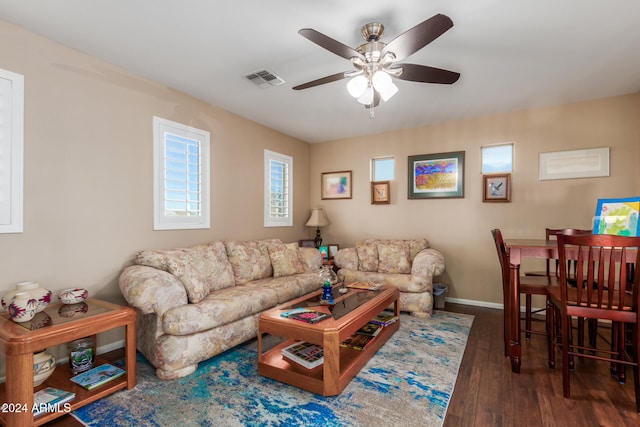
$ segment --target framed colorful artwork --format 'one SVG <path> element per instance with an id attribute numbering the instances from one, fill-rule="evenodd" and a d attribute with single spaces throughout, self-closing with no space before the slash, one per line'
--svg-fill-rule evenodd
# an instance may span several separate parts
<path id="1" fill-rule="evenodd" d="M 465 151 L 442 153 L 423 155 L 408 156 L 408 199 L 414 199 L 437 198 L 464 198 L 464 163 Z"/>
<path id="2" fill-rule="evenodd" d="M 511 174 L 492 174 L 488 175 L 483 175 L 483 202 L 510 202 L 511 184 Z"/>
<path id="3" fill-rule="evenodd" d="M 328 199 L 352 199 L 352 171 L 339 171 L 337 172 L 325 172 L 321 174 L 321 199 L 325 200 Z"/>
<path id="4" fill-rule="evenodd" d="M 638 227 L 638 218 L 640 211 L 640 197 L 633 197 L 631 198 L 620 198 L 598 199 L 594 222 L 593 233 L 636 237 L 640 235 Z"/>
<path id="5" fill-rule="evenodd" d="M 329 251 L 328 246 L 323 245 L 318 248 L 321 254 L 322 258 L 322 259 L 326 260 L 329 259 Z"/>

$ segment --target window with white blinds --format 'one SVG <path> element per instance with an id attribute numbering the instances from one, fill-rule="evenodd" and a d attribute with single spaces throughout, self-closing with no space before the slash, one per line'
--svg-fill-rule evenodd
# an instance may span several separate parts
<path id="1" fill-rule="evenodd" d="M 293 158 L 273 151 L 265 150 L 264 155 L 265 190 L 264 203 L 264 227 L 292 226 L 293 222 L 292 195 L 292 188 Z"/>
<path id="2" fill-rule="evenodd" d="M 24 76 L 0 69 L 0 233 L 18 233 L 23 232 L 23 163 L 24 143 L 23 139 L 24 125 Z"/>
<path id="3" fill-rule="evenodd" d="M 154 230 L 210 228 L 209 195 L 209 155 L 210 149 L 209 132 L 197 129 L 156 117 L 154 117 L 154 177 L 155 195 Z"/>

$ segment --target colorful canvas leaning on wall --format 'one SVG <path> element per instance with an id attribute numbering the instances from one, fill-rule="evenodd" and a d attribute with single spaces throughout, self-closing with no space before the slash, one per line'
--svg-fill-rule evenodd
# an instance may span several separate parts
<path id="1" fill-rule="evenodd" d="M 604 234 L 626 236 L 639 236 L 638 223 L 638 218 L 640 211 L 640 197 L 635 197 L 631 198 L 598 199 L 593 231 L 594 234 Z"/>

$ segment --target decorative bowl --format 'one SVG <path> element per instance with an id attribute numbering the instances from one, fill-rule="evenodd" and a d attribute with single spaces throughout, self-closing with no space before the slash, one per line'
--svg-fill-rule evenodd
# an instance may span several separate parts
<path id="1" fill-rule="evenodd" d="M 60 301 L 64 304 L 76 304 L 84 301 L 88 296 L 88 290 L 81 288 L 67 288 L 69 289 L 64 289 L 60 291 L 59 297 Z"/>
<path id="2" fill-rule="evenodd" d="M 51 354 L 45 351 L 38 353 L 34 354 L 34 362 L 33 366 L 34 378 L 34 386 L 40 385 L 54 372 L 56 365 L 56 361 L 55 357 Z"/>

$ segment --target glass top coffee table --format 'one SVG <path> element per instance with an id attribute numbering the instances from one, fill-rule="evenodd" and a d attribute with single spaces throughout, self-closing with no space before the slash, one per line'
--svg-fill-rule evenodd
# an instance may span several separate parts
<path id="1" fill-rule="evenodd" d="M 399 291 L 395 286 L 384 286 L 376 291 L 353 289 L 343 295 L 334 291 L 335 303 L 332 307 L 320 303 L 321 290 L 263 312 L 259 317 L 258 332 L 258 374 L 325 396 L 338 395 L 376 352 L 398 329 L 400 324 L 398 299 Z M 396 322 L 383 328 L 370 345 L 363 350 L 342 347 L 340 344 L 377 315 L 392 304 L 394 313 L 399 318 Z M 281 349 L 297 341 L 303 341 L 323 346 L 324 362 L 322 366 L 314 369 L 309 369 L 290 362 L 282 356 Z M 282 313 L 298 307 L 306 307 L 327 313 L 335 312 L 334 316 L 314 324 L 281 317 Z M 263 353 L 263 333 L 286 338 L 281 343 Z"/>

